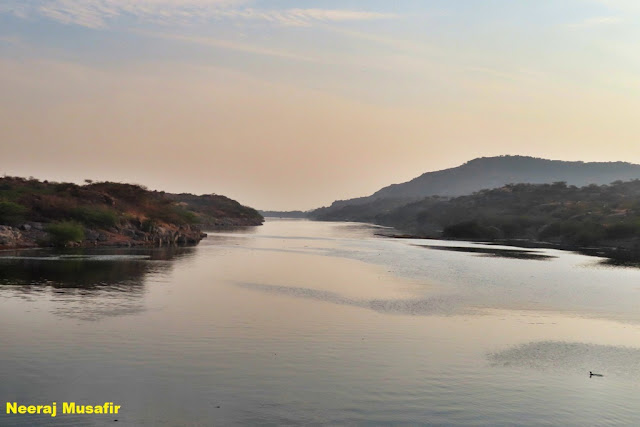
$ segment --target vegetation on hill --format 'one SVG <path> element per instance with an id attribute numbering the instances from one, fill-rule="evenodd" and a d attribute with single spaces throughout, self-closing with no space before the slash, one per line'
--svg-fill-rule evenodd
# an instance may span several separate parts
<path id="1" fill-rule="evenodd" d="M 308 212 L 296 210 L 297 211 L 262 211 L 262 210 L 258 212 L 264 217 L 283 218 L 308 218 Z"/>
<path id="2" fill-rule="evenodd" d="M 452 198 L 430 197 L 377 216 L 374 222 L 415 234 L 436 237 L 489 240 L 503 239 L 510 240 L 522 239 L 555 243 L 559 245 L 583 247 L 598 246 L 617 248 L 628 254 L 640 255 L 640 180 L 624 182 L 619 181 L 599 186 L 594 184 L 582 187 L 570 186 L 563 182 L 548 184 L 511 184 L 497 189 L 483 190 L 471 195 Z"/>
<path id="3" fill-rule="evenodd" d="M 187 209 L 195 215 L 195 221 L 199 224 L 205 227 L 227 227 L 253 225 L 261 225 L 264 219 L 258 211 L 250 207 L 245 206 L 234 200 L 224 196 L 215 194 L 198 196 L 186 193 L 178 194 L 162 193 L 169 199 L 177 203 L 177 205 Z"/>
<path id="4" fill-rule="evenodd" d="M 120 244 L 124 245 L 141 244 L 183 244 L 196 243 L 203 237 L 198 226 L 253 225 L 262 224 L 262 218 L 257 212 L 223 196 L 195 196 L 187 194 L 175 195 L 149 190 L 139 185 L 108 182 L 88 183 L 84 185 L 43 181 L 14 177 L 2 177 L 0 181 L 0 247 L 33 246 L 45 244 L 66 245 L 83 243 L 92 244 Z"/>
<path id="5" fill-rule="evenodd" d="M 640 165 L 622 162 L 572 162 L 551 160 L 521 156 L 501 156 L 474 159 L 460 166 L 435 172 L 428 172 L 408 182 L 388 186 L 367 197 L 333 202 L 331 206 L 318 209 L 310 213 L 310 218 L 324 220 L 344 220 L 367 221 L 374 217 L 388 212 L 402 205 L 420 201 L 427 197 L 438 195 L 450 197 L 466 195 L 485 189 L 499 188 L 510 183 L 549 183 L 565 181 L 569 185 L 582 186 L 592 184 L 608 184 L 617 180 L 628 180 L 640 178 Z"/>

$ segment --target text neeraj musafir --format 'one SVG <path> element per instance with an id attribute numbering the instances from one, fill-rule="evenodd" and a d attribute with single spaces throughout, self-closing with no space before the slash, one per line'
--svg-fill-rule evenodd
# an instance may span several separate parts
<path id="1" fill-rule="evenodd" d="M 106 402 L 101 405 L 79 405 L 74 402 L 62 402 L 62 409 L 61 414 L 85 414 L 89 415 L 96 414 L 118 414 L 122 405 L 116 405 L 112 402 Z M 55 418 L 58 413 L 57 402 L 53 402 L 49 405 L 22 405 L 17 402 L 6 402 L 6 414 L 24 415 L 27 414 L 45 414 Z"/>

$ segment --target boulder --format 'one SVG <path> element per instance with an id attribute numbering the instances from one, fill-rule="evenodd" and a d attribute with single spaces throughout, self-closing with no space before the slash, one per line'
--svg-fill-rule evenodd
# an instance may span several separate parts
<path id="1" fill-rule="evenodd" d="M 98 231 L 90 230 L 86 230 L 85 235 L 85 240 L 90 241 L 97 241 L 99 238 L 100 233 L 96 232 Z"/>
<path id="2" fill-rule="evenodd" d="M 16 228 L 4 225 L 0 225 L 0 246 L 15 246 L 19 244 L 22 238 L 21 232 Z"/>

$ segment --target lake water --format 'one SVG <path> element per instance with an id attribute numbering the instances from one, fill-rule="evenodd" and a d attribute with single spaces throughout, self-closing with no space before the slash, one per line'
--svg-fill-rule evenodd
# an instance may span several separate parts
<path id="1" fill-rule="evenodd" d="M 373 235 L 381 230 L 365 224 L 312 222 L 300 220 L 268 220 L 264 226 L 234 232 L 212 233 L 196 247 L 182 249 L 0 252 L 0 425 L 115 425 L 149 426 L 276 425 L 640 425 L 640 268 L 614 266 L 602 259 L 552 250 L 526 250 L 469 243 L 381 238 Z M 118 415 L 5 415 L 6 401 L 28 404 L 72 403 L 97 405 L 108 401 L 123 406 Z M 589 370 L 605 375 L 590 378 Z"/>

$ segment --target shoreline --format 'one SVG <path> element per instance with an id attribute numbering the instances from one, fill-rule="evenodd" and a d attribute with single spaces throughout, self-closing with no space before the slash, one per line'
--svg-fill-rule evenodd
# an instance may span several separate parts
<path id="1" fill-rule="evenodd" d="M 113 228 L 109 230 L 93 229 L 86 228 L 84 240 L 77 242 L 71 242 L 63 246 L 56 246 L 49 241 L 45 223 L 27 223 L 17 227 L 0 225 L 0 250 L 14 250 L 60 248 L 90 248 L 103 247 L 107 248 L 146 247 L 186 247 L 199 245 L 200 241 L 207 237 L 207 232 L 213 232 L 239 229 L 258 226 L 263 224 L 250 221 L 239 221 L 235 219 L 228 219 L 215 224 L 206 224 L 175 226 L 166 225 L 156 227 L 151 231 L 146 232 L 135 228 Z"/>
<path id="2" fill-rule="evenodd" d="M 640 263 L 640 253 L 623 247 L 613 246 L 584 247 L 582 246 L 540 241 L 528 239 L 467 239 L 444 237 L 424 236 L 409 234 L 394 234 L 374 233 L 375 236 L 399 239 L 416 239 L 479 243 L 489 245 L 501 245 L 529 249 L 552 249 L 578 253 L 589 256 L 607 258 L 615 262 L 621 262 Z"/>

